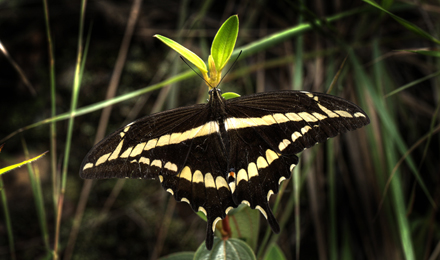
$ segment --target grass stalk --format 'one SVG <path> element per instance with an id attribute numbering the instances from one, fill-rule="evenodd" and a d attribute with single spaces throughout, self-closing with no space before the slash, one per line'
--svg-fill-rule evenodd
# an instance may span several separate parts
<path id="1" fill-rule="evenodd" d="M 70 154 L 70 150 L 73 133 L 74 117 L 76 113 L 77 106 L 80 86 L 82 77 L 82 72 L 84 67 L 83 50 L 83 37 L 84 25 L 85 11 L 87 0 L 82 0 L 81 3 L 80 20 L 79 27 L 78 44 L 76 66 L 74 77 L 70 110 L 71 117 L 69 118 L 68 123 L 66 142 L 64 154 L 61 183 L 60 196 L 58 207 L 57 222 L 55 240 L 55 244 L 58 245 L 59 241 L 59 231 L 60 229 L 63 201 L 65 193 L 68 165 Z M 59 254 L 58 253 L 58 246 L 55 250 L 55 255 Z M 66 253 L 67 255 L 66 259 L 68 260 L 70 255 Z M 84 57 L 86 56 L 86 52 L 84 52 Z"/>
<path id="2" fill-rule="evenodd" d="M 0 192 L 2 200 L 3 209 L 5 218 L 5 222 L 7 230 L 8 238 L 9 249 L 11 258 L 11 260 L 16 260 L 16 256 L 14 238 L 11 220 L 9 210 L 6 193 L 4 187 L 2 178 L 0 175 Z"/>
<path id="3" fill-rule="evenodd" d="M 48 43 L 49 65 L 50 84 L 51 102 L 51 117 L 56 117 L 56 92 L 55 69 L 55 63 L 53 47 L 53 43 L 51 33 L 49 18 L 49 10 L 47 0 L 43 0 L 44 13 L 46 30 L 47 39 Z M 50 136 L 51 158 L 51 167 L 52 189 L 52 193 L 54 209 L 55 217 L 56 219 L 56 210 L 58 202 L 59 186 L 57 175 L 57 166 L 56 131 L 56 123 L 51 121 L 50 126 Z"/>
<path id="4" fill-rule="evenodd" d="M 46 222 L 46 216 L 44 206 L 44 202 L 41 187 L 41 182 L 39 172 L 36 168 L 35 172 L 31 164 L 27 164 L 30 182 L 31 184 L 33 197 L 34 197 L 36 209 L 41 231 L 44 244 L 47 254 L 50 255 L 52 254 L 49 244 L 49 235 Z M 26 159 L 30 158 L 28 150 L 26 143 L 22 137 L 22 144 Z"/>

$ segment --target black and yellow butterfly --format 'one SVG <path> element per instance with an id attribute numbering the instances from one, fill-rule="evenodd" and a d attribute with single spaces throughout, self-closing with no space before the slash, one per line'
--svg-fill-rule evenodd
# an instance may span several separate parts
<path id="1" fill-rule="evenodd" d="M 222 97 L 220 89 L 214 88 L 209 92 L 209 102 L 165 111 L 142 118 L 119 129 L 94 146 L 84 159 L 80 171 L 80 177 L 90 179 L 123 178 L 136 178 L 159 179 L 164 189 L 173 195 L 177 201 L 188 202 L 194 211 L 202 211 L 207 217 L 207 227 L 206 248 L 212 248 L 216 223 L 227 215 L 229 211 L 242 203 L 260 211 L 268 221 L 273 231 L 278 233 L 280 228 L 268 204 L 270 196 L 277 193 L 281 182 L 289 178 L 293 169 L 298 163 L 297 153 L 338 134 L 353 130 L 369 124 L 369 119 L 363 110 L 354 104 L 341 98 L 325 94 L 302 91 L 285 91 L 262 93 L 226 100 Z"/>

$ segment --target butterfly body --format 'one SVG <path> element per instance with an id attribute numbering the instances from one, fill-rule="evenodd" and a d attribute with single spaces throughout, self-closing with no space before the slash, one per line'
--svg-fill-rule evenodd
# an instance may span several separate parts
<path id="1" fill-rule="evenodd" d="M 297 153 L 338 134 L 357 129 L 369 123 L 367 115 L 358 107 L 350 102 L 340 98 L 324 94 L 301 91 L 286 91 L 262 93 L 226 100 L 222 97 L 219 89 L 213 87 L 208 103 L 174 109 L 147 116 L 119 129 L 99 143 L 90 151 L 83 161 L 80 172 L 81 178 L 158 178 L 164 189 L 172 194 L 177 201 L 188 202 L 194 211 L 202 211 L 208 218 L 206 245 L 208 249 L 212 248 L 215 224 L 226 216 L 229 211 L 243 203 L 260 211 L 268 221 L 274 231 L 279 233 L 279 226 L 269 207 L 268 200 L 272 194 L 276 194 L 282 181 L 290 178 L 291 172 L 298 163 Z"/>

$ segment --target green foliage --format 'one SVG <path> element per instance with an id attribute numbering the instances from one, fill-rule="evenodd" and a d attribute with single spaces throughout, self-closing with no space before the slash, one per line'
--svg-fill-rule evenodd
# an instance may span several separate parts
<path id="1" fill-rule="evenodd" d="M 202 59 L 192 52 L 174 41 L 163 36 L 155 35 L 155 37 L 162 41 L 191 62 L 200 70 L 204 78 L 210 89 L 217 86 L 220 83 L 222 71 L 232 55 L 238 34 L 238 28 L 239 24 L 237 15 L 234 15 L 225 21 L 218 31 L 213 41 L 211 48 L 211 53 L 208 58 L 209 74 Z"/>
<path id="2" fill-rule="evenodd" d="M 229 60 L 231 56 L 234 49 L 238 33 L 239 24 L 237 15 L 233 15 L 229 19 L 225 21 L 218 31 L 213 41 L 211 48 L 211 55 L 213 58 L 215 66 L 218 71 L 222 71 L 222 70 Z"/>
<path id="3" fill-rule="evenodd" d="M 157 34 L 153 36 L 157 38 L 160 40 L 170 47 L 196 66 L 202 73 L 206 74 L 208 71 L 206 66 L 202 59 L 194 53 L 178 43 L 164 36 L 162 36 Z"/>
<path id="4" fill-rule="evenodd" d="M 232 259 L 241 259 L 252 260 L 256 258 L 251 248 L 246 243 L 241 240 L 232 238 L 227 240 L 223 240 L 215 238 L 212 250 L 207 250 L 204 242 L 200 247 L 199 247 L 194 256 L 194 259 L 207 259 L 212 260 L 216 259 L 220 260 L 225 259 L 223 260 Z"/>

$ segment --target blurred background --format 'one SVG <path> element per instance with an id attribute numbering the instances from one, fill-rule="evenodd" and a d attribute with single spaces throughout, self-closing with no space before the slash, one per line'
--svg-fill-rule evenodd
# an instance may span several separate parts
<path id="1" fill-rule="evenodd" d="M 25 166 L 1 176 L 0 259 L 53 259 L 56 251 L 59 259 L 154 259 L 176 252 L 195 251 L 204 240 L 206 224 L 186 204 L 178 203 L 161 188 L 158 180 L 113 180 L 83 181 L 78 174 L 81 161 L 96 141 L 137 118 L 170 108 L 206 102 L 207 88 L 202 79 L 194 75 L 176 53 L 152 36 L 160 34 L 178 41 L 207 61 L 212 40 L 221 24 L 231 15 L 238 14 L 240 27 L 236 49 L 244 51 L 220 87 L 224 91 L 232 91 L 242 95 L 275 90 L 296 89 L 331 93 L 356 103 L 370 116 L 371 124 L 355 132 L 342 135 L 299 154 L 299 197 L 294 196 L 294 182 L 283 182 L 283 196 L 272 196 L 271 202 L 280 203 L 274 212 L 284 226 L 279 236 L 272 233 L 262 218 L 255 252 L 260 260 L 265 257 L 264 237 L 277 244 L 287 259 L 440 259 L 440 229 L 437 208 L 440 200 L 439 97 L 440 54 L 438 50 L 440 26 L 440 3 L 432 0 L 378 1 L 378 7 L 364 1 L 231 1 L 146 1 L 59 1 L 3 0 L 0 4 L 0 139 L 5 145 L 0 154 L 0 167 L 11 165 L 47 151 L 47 155 L 30 166 Z M 122 96 L 124 101 L 100 106 L 96 104 Z M 69 119 L 68 114 L 73 110 L 81 114 Z M 56 122 L 42 121 L 53 117 L 58 118 Z M 380 6 L 396 16 L 380 11 Z"/>

